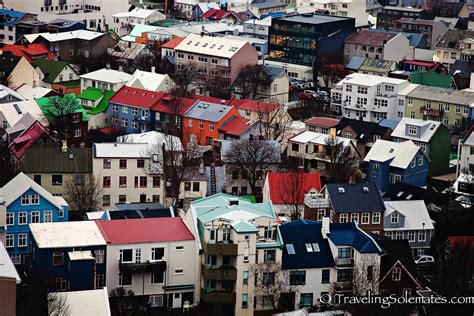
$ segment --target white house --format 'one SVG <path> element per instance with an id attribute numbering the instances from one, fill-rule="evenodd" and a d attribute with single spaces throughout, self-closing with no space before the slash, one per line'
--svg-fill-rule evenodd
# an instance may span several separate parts
<path id="1" fill-rule="evenodd" d="M 106 68 L 98 70 L 80 76 L 81 82 L 81 91 L 83 91 L 88 87 L 99 88 L 103 90 L 110 90 L 117 91 L 129 81 L 133 76 L 125 72 Z"/>
<path id="2" fill-rule="evenodd" d="M 113 20 L 113 30 L 120 36 L 128 35 L 131 31 L 135 25 L 142 24 L 140 25 L 145 25 L 165 19 L 166 17 L 165 15 L 157 10 L 152 10 L 140 8 L 135 8 L 130 11 L 121 12 L 117 13 L 112 16 Z"/>
<path id="3" fill-rule="evenodd" d="M 155 91 L 168 92 L 174 87 L 174 83 L 168 74 L 160 74 L 156 73 L 155 68 L 156 67 L 152 67 L 151 72 L 141 70 L 137 69 L 131 77 L 126 84 L 126 86 L 147 90 L 151 91 Z"/>
<path id="4" fill-rule="evenodd" d="M 192 304 L 196 302 L 196 273 L 197 269 L 195 260 L 196 248 L 194 237 L 180 217 L 166 217 L 164 218 L 154 218 L 119 220 L 104 220 L 96 222 L 107 244 L 106 253 L 106 266 L 107 270 L 106 285 L 110 291 L 118 287 L 133 291 L 135 295 L 147 299 L 151 307 L 182 308 L 185 303 Z"/>
<path id="5" fill-rule="evenodd" d="M 309 7 L 315 10 L 328 10 L 330 15 L 343 16 L 352 17 L 356 19 L 356 25 L 367 25 L 368 21 L 368 15 L 366 11 L 367 6 L 365 0 L 297 0 L 296 3 L 297 7 Z"/>

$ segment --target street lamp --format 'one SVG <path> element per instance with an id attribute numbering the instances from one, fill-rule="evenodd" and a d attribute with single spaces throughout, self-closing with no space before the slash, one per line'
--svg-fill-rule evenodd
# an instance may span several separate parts
<path id="1" fill-rule="evenodd" d="M 422 230 L 423 234 L 422 232 L 424 239 L 422 241 L 422 249 L 424 255 L 425 253 L 424 246 L 426 238 L 425 231 L 425 224 L 423 221 L 422 226 Z"/>

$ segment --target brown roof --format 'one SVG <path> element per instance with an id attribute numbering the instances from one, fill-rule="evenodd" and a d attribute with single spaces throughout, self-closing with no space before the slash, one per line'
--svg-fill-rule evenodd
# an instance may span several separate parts
<path id="1" fill-rule="evenodd" d="M 338 124 L 340 120 L 335 118 L 325 117 L 314 117 L 305 121 L 304 123 L 310 125 L 314 125 L 327 128 L 334 127 Z"/>
<path id="2" fill-rule="evenodd" d="M 381 46 L 399 34 L 397 33 L 378 31 L 366 30 L 362 30 L 350 36 L 345 40 L 346 43 L 359 44 L 363 44 L 373 46 Z"/>
<path id="3" fill-rule="evenodd" d="M 433 25 L 438 22 L 433 20 L 417 19 L 405 18 L 401 18 L 393 22 L 406 23 L 421 25 Z"/>

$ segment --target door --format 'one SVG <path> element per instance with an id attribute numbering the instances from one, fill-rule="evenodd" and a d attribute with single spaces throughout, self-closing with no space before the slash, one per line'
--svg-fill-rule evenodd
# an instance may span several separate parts
<path id="1" fill-rule="evenodd" d="M 174 293 L 173 295 L 173 299 L 172 308 L 180 308 L 182 307 L 181 302 L 181 293 Z"/>
<path id="2" fill-rule="evenodd" d="M 147 202 L 146 199 L 146 194 L 140 194 L 140 203 L 146 203 Z"/>

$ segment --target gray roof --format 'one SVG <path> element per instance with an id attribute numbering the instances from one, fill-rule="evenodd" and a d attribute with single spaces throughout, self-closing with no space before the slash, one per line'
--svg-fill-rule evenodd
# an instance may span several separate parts
<path id="1" fill-rule="evenodd" d="M 469 38 L 474 38 L 474 31 L 466 30 L 452 29 L 448 29 L 446 33 L 442 36 L 436 44 L 436 48 L 444 48 L 459 49 L 460 43 L 461 40 Z"/>
<path id="2" fill-rule="evenodd" d="M 346 69 L 356 70 L 357 72 L 364 62 L 366 58 L 367 57 L 359 56 L 352 56 L 349 60 L 345 66 Z"/>
<path id="3" fill-rule="evenodd" d="M 384 7 L 376 0 L 366 0 L 366 10 L 371 10 L 380 8 Z"/>
<path id="4" fill-rule="evenodd" d="M 56 147 L 52 148 L 30 148 L 26 150 L 25 157 L 24 172 L 29 173 L 92 173 L 92 152 L 91 148 L 71 148 L 66 152 L 62 152 L 61 148 Z M 72 160 L 71 157 L 71 152 L 72 154 Z"/>
<path id="5" fill-rule="evenodd" d="M 252 5 L 250 6 L 260 9 L 264 9 L 278 7 L 282 7 L 282 6 L 286 7 L 287 5 L 286 3 L 282 2 L 264 1 L 266 2 L 258 2 L 252 3 Z"/>
<path id="6" fill-rule="evenodd" d="M 23 131 L 29 128 L 33 123 L 37 121 L 35 117 L 28 112 L 27 112 L 12 126 L 6 129 L 6 133 L 10 136 L 10 141 L 14 141 L 14 138 L 11 138 L 11 134 L 18 133 L 19 134 L 15 136 L 17 136 Z"/>
<path id="7" fill-rule="evenodd" d="M 315 25 L 335 22 L 343 20 L 354 19 L 355 18 L 337 16 L 333 16 L 324 14 L 315 14 L 309 15 L 304 14 L 306 15 L 301 15 L 285 16 L 277 19 L 275 20 L 287 21 L 291 22 L 300 23 L 315 24 Z"/>
<path id="8" fill-rule="evenodd" d="M 224 104 L 220 104 L 208 102 L 199 101 L 189 109 L 184 115 L 189 118 L 208 121 L 213 122 L 217 122 L 221 120 L 233 107 Z"/>
<path id="9" fill-rule="evenodd" d="M 428 100 L 452 104 L 466 105 L 468 106 L 474 103 L 474 92 L 467 91 L 463 90 L 455 90 L 447 88 L 443 88 L 435 87 L 420 85 L 407 95 L 409 96 L 407 97 Z"/>

